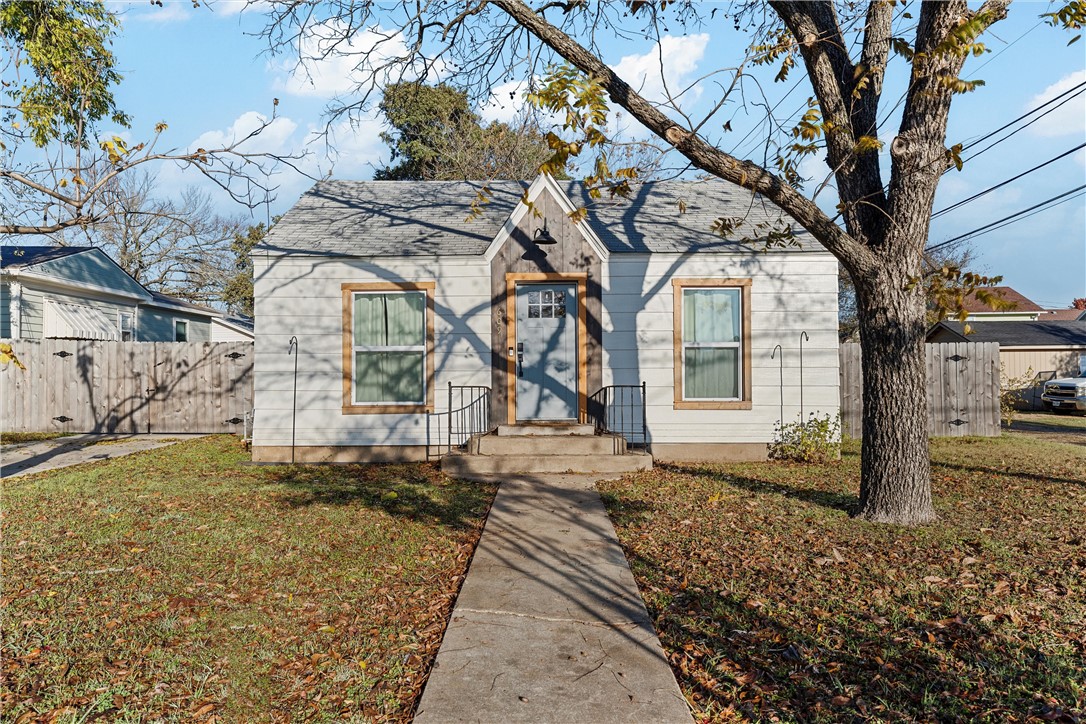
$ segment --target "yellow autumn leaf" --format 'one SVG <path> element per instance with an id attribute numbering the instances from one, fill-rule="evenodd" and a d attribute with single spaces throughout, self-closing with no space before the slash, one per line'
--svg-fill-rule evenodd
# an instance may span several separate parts
<path id="1" fill-rule="evenodd" d="M 0 364 L 5 366 L 10 363 L 12 363 L 21 370 L 26 370 L 26 368 L 17 357 L 12 347 L 9 343 L 0 343 Z"/>

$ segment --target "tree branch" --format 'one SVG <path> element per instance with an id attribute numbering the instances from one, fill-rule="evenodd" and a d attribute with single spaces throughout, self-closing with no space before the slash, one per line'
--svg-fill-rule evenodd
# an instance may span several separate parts
<path id="1" fill-rule="evenodd" d="M 791 216 L 818 239 L 829 250 L 840 258 L 848 257 L 857 267 L 865 267 L 875 262 L 866 248 L 843 231 L 811 201 L 769 171 L 749 161 L 742 161 L 721 151 L 696 135 L 681 128 L 634 90 L 608 66 L 561 30 L 539 17 L 521 0 L 491 0 L 491 4 L 498 7 L 549 47 L 583 72 L 597 78 L 613 100 L 647 128 L 673 146 L 697 167 L 723 179 L 762 194 Z"/>

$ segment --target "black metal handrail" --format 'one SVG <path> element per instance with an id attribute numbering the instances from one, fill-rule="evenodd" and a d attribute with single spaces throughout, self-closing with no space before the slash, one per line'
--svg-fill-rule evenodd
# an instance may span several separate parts
<path id="1" fill-rule="evenodd" d="M 486 386 L 454 385 L 450 382 L 448 386 L 448 405 L 445 411 L 429 413 L 427 417 L 427 457 L 435 455 L 439 457 L 467 444 L 473 435 L 490 432 L 489 416 L 491 388 Z"/>
<path id="2" fill-rule="evenodd" d="M 588 398 L 587 417 L 593 423 L 597 433 L 609 433 L 622 435 L 626 440 L 627 445 L 638 445 L 650 450 L 650 444 L 647 432 L 646 385 L 643 381 L 640 385 L 611 385 L 603 387 Z"/>

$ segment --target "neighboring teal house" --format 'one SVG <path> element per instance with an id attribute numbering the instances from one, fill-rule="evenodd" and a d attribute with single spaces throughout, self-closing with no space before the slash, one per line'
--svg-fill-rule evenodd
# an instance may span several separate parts
<path id="1" fill-rule="evenodd" d="M 148 290 L 129 275 L 101 250 L 94 247 L 0 246 L 0 338 L 29 339 L 53 338 L 134 341 L 216 341 L 225 333 L 236 334 L 235 330 L 222 312 Z"/>

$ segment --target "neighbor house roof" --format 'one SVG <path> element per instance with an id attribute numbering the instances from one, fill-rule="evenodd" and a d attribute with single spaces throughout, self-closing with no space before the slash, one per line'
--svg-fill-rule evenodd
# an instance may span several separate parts
<path id="1" fill-rule="evenodd" d="M 493 181 L 485 184 L 489 196 L 478 218 L 467 220 L 484 181 L 326 181 L 314 185 L 276 225 L 256 248 L 271 251 L 290 251 L 350 256 L 483 255 L 530 184 L 518 181 Z M 704 181 L 659 181 L 635 185 L 629 199 L 591 200 L 582 182 L 558 181 L 575 206 L 586 207 L 591 228 L 610 252 L 747 251 L 764 248 L 762 243 L 744 244 L 735 239 L 761 239 L 786 216 L 768 201 L 720 180 Z M 728 241 L 712 231 L 713 222 L 722 217 L 744 220 Z M 823 251 L 822 247 L 793 221 L 791 227 L 802 250 Z"/>
<path id="2" fill-rule="evenodd" d="M 190 311 L 195 314 L 209 315 L 219 317 L 224 316 L 222 312 L 209 307 L 195 304 L 182 299 L 154 291 L 149 290 L 152 300 L 147 303 L 151 306 L 162 306 Z"/>
<path id="3" fill-rule="evenodd" d="M 930 339 L 943 329 L 958 336 L 960 341 L 977 342 L 997 342 L 1002 347 L 1066 346 L 1086 346 L 1086 321 L 1012 321 L 970 322 L 971 333 L 967 335 L 961 322 L 953 321 L 943 321 L 933 326 L 926 336 Z"/>
<path id="4" fill-rule="evenodd" d="M 993 294 L 1014 305 L 1011 309 L 1002 310 L 993 308 L 976 297 L 975 293 L 971 293 L 964 296 L 962 305 L 965 310 L 972 313 L 995 313 L 1006 312 L 1010 313 L 1025 312 L 1036 312 L 1043 311 L 1041 307 L 1012 288 L 1007 286 L 997 286 L 993 287 L 986 287 L 985 291 Z"/>
<path id="5" fill-rule="evenodd" d="M 0 247 L 0 267 L 7 268 L 23 268 L 83 252 L 89 251 L 95 247 L 84 247 L 30 246 L 8 245 Z"/>
<path id="6" fill-rule="evenodd" d="M 1082 319 L 1086 319 L 1086 310 L 1071 308 L 1065 309 L 1043 310 L 1038 317 L 1038 321 L 1073 321 Z"/>
<path id="7" fill-rule="evenodd" d="M 251 335 L 255 330 L 255 321 L 252 317 L 236 316 L 226 316 L 218 319 L 218 322 L 235 328 Z"/>

